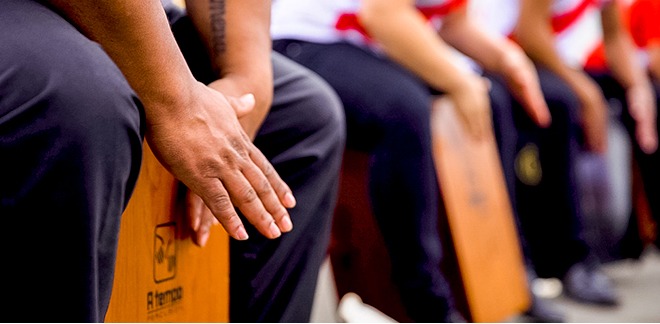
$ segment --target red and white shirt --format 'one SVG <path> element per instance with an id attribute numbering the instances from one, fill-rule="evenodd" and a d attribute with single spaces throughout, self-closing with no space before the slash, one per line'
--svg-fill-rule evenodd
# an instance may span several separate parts
<path id="1" fill-rule="evenodd" d="M 603 33 L 601 19 L 601 12 L 602 6 L 615 0 L 554 0 L 551 6 L 550 20 L 555 37 L 555 47 L 565 63 L 574 67 L 591 68 L 604 66 Z M 498 32 L 509 37 L 518 19 L 519 11 L 519 0 L 474 0 L 470 8 L 476 19 L 482 23 L 489 30 Z"/>
<path id="2" fill-rule="evenodd" d="M 601 18 L 601 10 L 604 5 L 614 1 L 612 0 L 555 0 L 552 6 L 552 26 L 556 39 L 556 48 L 561 56 L 568 65 L 590 69 L 601 69 L 606 66 L 604 53 L 602 23 Z"/>
<path id="3" fill-rule="evenodd" d="M 372 42 L 368 34 L 359 22 L 356 15 L 361 5 L 361 0 L 275 0 L 272 5 L 271 28 L 272 39 L 294 39 L 322 43 L 330 43 L 345 41 L 360 45 L 371 45 Z M 466 4 L 467 0 L 416 0 L 415 4 L 418 10 L 437 28 L 441 25 L 443 17 L 454 10 Z"/>
<path id="4" fill-rule="evenodd" d="M 649 63 L 649 57 L 646 50 L 650 46 L 656 46 L 660 45 L 660 0 L 627 0 L 621 2 L 624 23 L 627 27 L 638 50 L 637 55 L 643 66 L 647 67 Z"/>

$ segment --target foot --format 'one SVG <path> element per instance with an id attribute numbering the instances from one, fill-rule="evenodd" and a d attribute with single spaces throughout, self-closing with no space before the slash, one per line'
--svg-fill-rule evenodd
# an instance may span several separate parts
<path id="1" fill-rule="evenodd" d="M 533 323 L 561 323 L 565 322 L 565 317 L 564 313 L 555 308 L 550 301 L 537 297 L 532 293 L 531 296 L 531 305 L 529 309 L 523 314 L 528 322 Z"/>
<path id="2" fill-rule="evenodd" d="M 563 280 L 563 288 L 567 296 L 581 302 L 609 306 L 613 306 L 618 305 L 619 299 L 610 280 L 600 269 L 598 265 L 589 265 L 584 262 L 580 262 L 572 266 L 566 274 Z"/>

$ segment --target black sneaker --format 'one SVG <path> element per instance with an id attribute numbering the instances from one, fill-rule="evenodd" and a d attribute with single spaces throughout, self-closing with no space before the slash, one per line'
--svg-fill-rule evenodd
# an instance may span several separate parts
<path id="1" fill-rule="evenodd" d="M 600 269 L 599 265 L 588 265 L 584 262 L 579 262 L 572 266 L 568 271 L 562 280 L 563 284 L 563 289 L 566 295 L 574 300 L 586 303 L 608 306 L 615 306 L 619 304 L 619 298 L 610 280 Z"/>

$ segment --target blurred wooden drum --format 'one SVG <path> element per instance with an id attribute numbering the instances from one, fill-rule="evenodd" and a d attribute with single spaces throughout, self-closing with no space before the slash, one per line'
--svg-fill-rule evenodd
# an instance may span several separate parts
<path id="1" fill-rule="evenodd" d="M 201 248 L 193 244 L 183 216 L 185 205 L 185 195 L 178 182 L 157 160 L 145 142 L 142 169 L 134 193 L 122 218 L 112 298 L 105 322 L 228 322 L 229 290 L 229 260 L 228 237 L 220 225 L 213 226 L 211 235 L 205 247 Z"/>
<path id="2" fill-rule="evenodd" d="M 524 311 L 529 307 L 530 299 L 523 259 L 517 231 L 507 191 L 495 140 L 492 131 L 486 139 L 478 141 L 472 138 L 465 131 L 452 103 L 446 98 L 441 98 L 434 103 L 432 117 L 434 156 L 438 178 L 447 214 L 447 220 L 452 237 L 469 313 L 473 322 L 501 322 Z"/>

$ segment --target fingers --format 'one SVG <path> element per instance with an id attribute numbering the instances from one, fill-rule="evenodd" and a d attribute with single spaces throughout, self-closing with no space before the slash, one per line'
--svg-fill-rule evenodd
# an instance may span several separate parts
<path id="1" fill-rule="evenodd" d="M 202 199 L 191 191 L 187 189 L 186 198 L 186 213 L 189 226 L 193 231 L 197 230 L 201 221 L 201 205 L 203 205 Z"/>
<path id="2" fill-rule="evenodd" d="M 627 95 L 628 99 L 629 111 L 636 123 L 636 139 L 643 152 L 650 154 L 656 151 L 658 146 L 658 138 L 656 120 L 656 108 L 650 90 L 643 88 L 632 88 Z"/>
<path id="3" fill-rule="evenodd" d="M 256 100 L 253 94 L 249 93 L 237 98 L 236 97 L 226 96 L 227 99 L 231 106 L 234 110 L 238 118 L 245 116 L 253 110 L 255 106 Z"/>
<path id="4" fill-rule="evenodd" d="M 200 225 L 193 237 L 193 242 L 201 247 L 205 246 L 210 236 L 211 230 L 212 225 L 217 222 L 216 218 L 213 215 L 209 209 L 204 205 L 201 211 L 200 219 L 201 219 Z"/>
<path id="5" fill-rule="evenodd" d="M 521 89 L 521 101 L 531 119 L 540 127 L 545 128 L 549 126 L 551 122 L 551 114 L 540 89 L 537 87 L 531 87 L 525 84 Z"/>
<path id="6" fill-rule="evenodd" d="M 466 129 L 467 133 L 475 140 L 481 140 L 488 136 L 491 132 L 492 126 L 492 121 L 490 105 L 488 94 L 488 90 L 490 86 L 490 81 L 480 77 L 467 84 L 470 86 L 463 91 L 456 93 L 450 95 L 455 106 L 457 113 Z"/>
<path id="7" fill-rule="evenodd" d="M 608 125 L 609 121 L 607 103 L 602 96 L 588 96 L 583 102 L 581 117 L 585 136 L 585 143 L 590 150 L 601 154 L 607 152 L 607 139 Z M 595 93 L 600 94 L 600 92 Z"/>
<path id="8" fill-rule="evenodd" d="M 476 138 L 481 140 L 487 137 L 492 127 L 492 123 L 491 119 L 490 110 L 486 109 L 485 111 L 481 111 L 477 112 L 475 127 L 474 133 L 476 134 Z"/>
<path id="9" fill-rule="evenodd" d="M 265 167 L 266 172 L 258 168 L 249 168 L 243 171 L 245 176 L 249 181 L 267 212 L 272 216 L 280 232 L 288 232 L 292 230 L 293 226 L 289 215 L 282 200 L 287 199 L 280 199 L 273 187 L 272 184 L 279 187 L 284 190 L 283 197 L 293 197 L 288 188 L 275 172 L 267 161 L 260 161 L 260 163 L 267 163 Z M 278 178 L 272 179 L 268 179 L 267 172 L 272 178 L 273 174 Z M 295 205 L 295 200 L 292 204 Z"/>
<path id="10" fill-rule="evenodd" d="M 219 179 L 211 179 L 201 186 L 206 189 L 205 195 L 203 198 L 206 204 L 231 237 L 238 240 L 248 240 L 248 235 L 243 224 L 236 212 L 229 194 Z"/>
<path id="11" fill-rule="evenodd" d="M 655 123 L 651 120 L 643 120 L 637 122 L 636 133 L 636 138 L 642 151 L 647 154 L 650 154 L 656 151 L 658 147 L 658 138 L 657 129 Z"/>
<path id="12" fill-rule="evenodd" d="M 281 232 L 291 230 L 291 221 L 286 208 L 295 206 L 295 200 L 290 190 L 255 146 L 242 128 L 237 116 L 254 109 L 255 99 L 253 95 L 249 94 L 236 98 L 230 98 L 200 83 L 191 88 L 193 103 L 186 102 L 186 106 L 173 110 L 159 121 L 150 124 L 150 145 L 163 164 L 180 180 L 201 197 L 204 203 L 232 238 L 239 240 L 248 239 L 248 234 L 236 208 L 240 209 L 243 215 L 261 233 L 267 237 L 274 238 L 280 236 Z M 195 238 L 199 244 L 204 244 L 213 219 L 200 204 L 191 198 L 191 202 L 188 208 L 190 215 L 189 224 L 197 233 Z"/>
<path id="13" fill-rule="evenodd" d="M 587 119 L 584 129 L 585 133 L 585 137 L 586 143 L 589 149 L 597 153 L 605 153 L 607 150 L 607 121 L 602 121 L 595 119 Z"/>
<path id="14" fill-rule="evenodd" d="M 275 222 L 276 217 L 268 211 L 270 210 L 275 211 L 279 218 L 283 217 L 282 212 L 288 215 L 276 197 L 269 197 L 269 195 L 274 195 L 271 188 L 263 188 L 255 189 L 250 181 L 257 183 L 262 186 L 263 181 L 256 176 L 254 171 L 245 171 L 245 174 L 239 172 L 228 176 L 222 180 L 226 185 L 232 201 L 235 206 L 240 209 L 243 214 L 255 227 L 260 233 L 269 238 L 278 238 L 281 234 L 281 230 Z M 263 201 L 259 194 L 263 195 L 265 198 Z"/>
<path id="15" fill-rule="evenodd" d="M 188 220 L 190 227 L 193 231 L 192 239 L 195 244 L 202 247 L 204 247 L 210 236 L 210 229 L 212 224 L 217 221 L 210 211 L 206 206 L 201 198 L 190 190 L 188 190 L 186 196 L 186 207 Z"/>
<path id="16" fill-rule="evenodd" d="M 279 176 L 263 154 L 256 147 L 248 145 L 245 149 L 250 152 L 245 154 L 236 154 L 227 165 L 236 165 L 233 171 L 225 172 L 219 180 L 223 184 L 222 188 L 226 191 L 215 193 L 219 198 L 214 199 L 219 207 L 209 206 L 215 215 L 224 215 L 229 212 L 223 205 L 226 200 L 224 192 L 230 197 L 231 204 L 239 209 L 248 220 L 260 233 L 269 238 L 278 238 L 282 232 L 292 231 L 292 222 L 286 207 L 295 207 L 295 200 L 289 188 Z M 232 212 L 229 219 L 218 218 L 223 225 L 233 217 Z"/>

